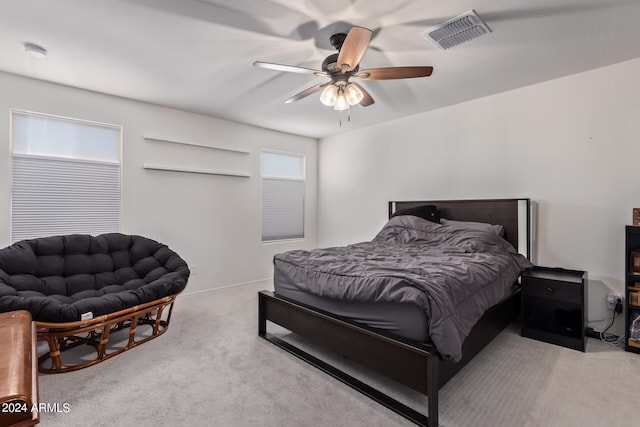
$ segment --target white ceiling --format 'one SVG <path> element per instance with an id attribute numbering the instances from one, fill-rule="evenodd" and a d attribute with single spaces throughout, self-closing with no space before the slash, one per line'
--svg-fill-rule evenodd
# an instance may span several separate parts
<path id="1" fill-rule="evenodd" d="M 640 57 L 640 0 L 396 0 L 0 0 L 0 70 L 103 93 L 116 95 L 302 135 L 322 137 L 595 68 Z M 319 102 L 319 92 L 291 105 L 282 101 L 308 87 L 326 80 L 321 77 L 280 72 L 252 67 L 253 60 L 319 68 L 323 59 L 334 52 L 327 41 L 332 33 L 347 31 L 354 24 L 374 30 L 374 36 L 360 68 L 412 65 L 433 65 L 433 76 L 421 79 L 362 82 L 377 102 L 370 107 L 352 106 L 350 123 L 337 112 Z M 421 36 L 421 32 L 430 27 L 474 8 L 494 32 L 443 52 Z M 38 43 L 50 52 L 47 60 L 39 60 L 24 55 L 24 42 Z"/>

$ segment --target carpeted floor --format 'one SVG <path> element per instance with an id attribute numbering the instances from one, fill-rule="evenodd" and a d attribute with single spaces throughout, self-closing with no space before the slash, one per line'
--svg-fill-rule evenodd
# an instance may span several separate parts
<path id="1" fill-rule="evenodd" d="M 39 376 L 41 402 L 50 404 L 51 411 L 41 414 L 41 426 L 388 426 L 411 426 L 409 422 L 271 344 L 257 337 L 257 290 L 271 288 L 269 282 L 222 289 L 178 298 L 169 330 L 163 336 L 90 368 L 63 374 Z M 440 425 L 445 426 L 474 426 L 631 426 L 637 424 L 637 392 L 640 388 L 640 355 L 628 353 L 590 338 L 584 353 L 520 337 L 518 324 L 509 327 L 440 391 Z M 360 370 L 355 371 L 417 409 L 426 402 L 425 398 Z"/>

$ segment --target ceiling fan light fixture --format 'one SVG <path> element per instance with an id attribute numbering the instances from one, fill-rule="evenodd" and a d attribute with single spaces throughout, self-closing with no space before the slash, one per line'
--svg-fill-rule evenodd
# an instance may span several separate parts
<path id="1" fill-rule="evenodd" d="M 323 91 L 320 97 L 320 101 L 325 105 L 330 107 L 335 105 L 337 101 L 338 95 L 338 89 L 335 85 L 329 84 Z"/>
<path id="2" fill-rule="evenodd" d="M 364 97 L 364 95 L 360 89 L 355 85 L 350 83 L 346 86 L 344 90 L 346 99 L 349 105 L 355 105 L 360 103 Z"/>
<path id="3" fill-rule="evenodd" d="M 445 50 L 463 43 L 467 42 L 480 36 L 491 32 L 491 30 L 474 10 L 471 10 L 444 22 L 423 32 L 422 35 L 440 48 Z"/>
<path id="4" fill-rule="evenodd" d="M 346 97 L 345 97 L 344 93 L 340 93 L 337 97 L 336 102 L 334 106 L 334 110 L 339 111 L 345 110 L 349 108 L 349 102 L 348 102 Z"/>

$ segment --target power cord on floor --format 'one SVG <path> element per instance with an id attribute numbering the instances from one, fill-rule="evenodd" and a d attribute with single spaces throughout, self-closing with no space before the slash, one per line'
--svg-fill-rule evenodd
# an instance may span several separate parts
<path id="1" fill-rule="evenodd" d="M 614 310 L 613 315 L 609 324 L 601 333 L 600 331 L 600 337 L 601 341 L 609 345 L 616 346 L 621 346 L 624 342 L 624 338 L 617 335 L 610 333 L 606 333 L 611 327 L 614 323 L 616 318 L 619 314 L 618 310 Z"/>

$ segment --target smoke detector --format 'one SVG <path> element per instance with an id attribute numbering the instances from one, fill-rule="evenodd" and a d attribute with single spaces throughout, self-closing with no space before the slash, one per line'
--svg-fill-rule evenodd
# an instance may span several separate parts
<path id="1" fill-rule="evenodd" d="M 427 30 L 422 33 L 423 36 L 437 45 L 440 49 L 448 49 L 476 38 L 492 31 L 473 9 L 464 13 Z"/>
<path id="2" fill-rule="evenodd" d="M 35 58 L 42 59 L 46 58 L 47 56 L 47 50 L 42 47 L 33 43 L 27 42 L 28 43 L 24 43 L 24 45 L 25 53 L 30 56 Z"/>

